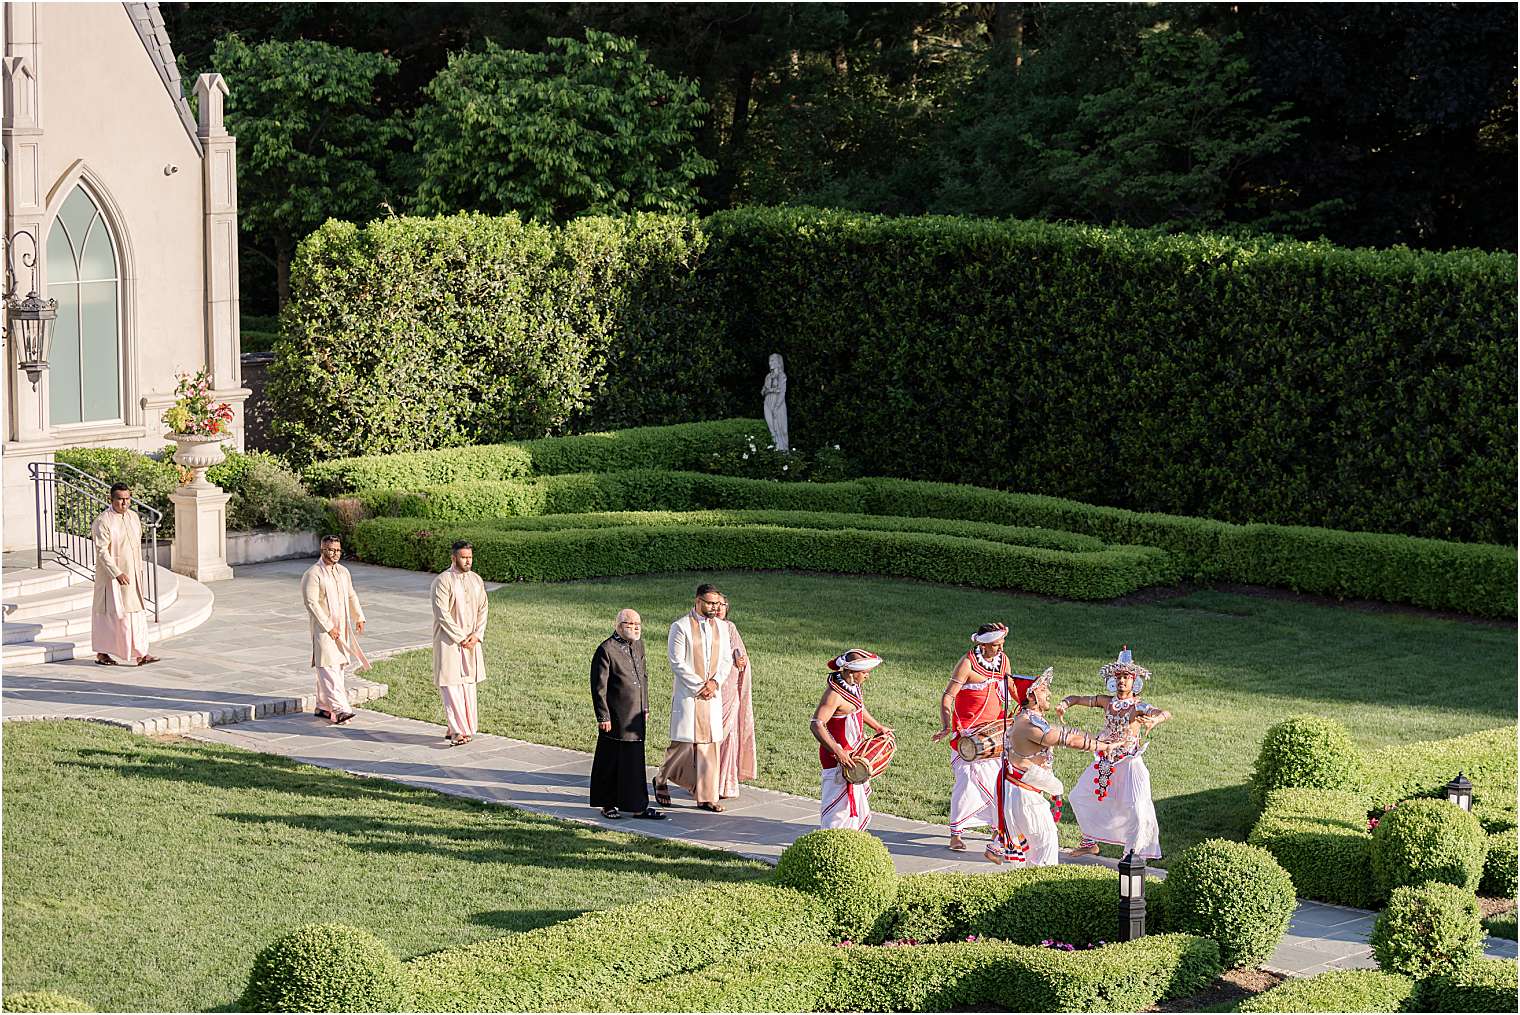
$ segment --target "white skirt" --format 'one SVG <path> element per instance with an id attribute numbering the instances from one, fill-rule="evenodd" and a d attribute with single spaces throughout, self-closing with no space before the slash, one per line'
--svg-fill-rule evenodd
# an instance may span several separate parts
<path id="1" fill-rule="evenodd" d="M 820 827 L 865 830 L 869 823 L 871 814 L 868 800 L 870 793 L 870 782 L 853 784 L 845 780 L 842 767 L 821 769 Z"/>
<path id="2" fill-rule="evenodd" d="M 1106 787 L 1100 786 L 1100 763 L 1096 760 L 1084 772 L 1067 798 L 1075 814 L 1085 840 L 1117 845 L 1148 860 L 1159 858 L 1162 854 L 1159 839 L 1159 827 L 1153 805 L 1149 772 L 1139 753 L 1125 757 L 1113 764 Z"/>
<path id="3" fill-rule="evenodd" d="M 969 826 L 978 825 L 997 826 L 997 804 L 996 789 L 1001 763 L 1001 758 L 988 758 L 968 762 L 957 753 L 952 752 L 951 761 L 953 784 L 950 807 L 950 827 L 952 834 L 959 834 Z"/>
<path id="4" fill-rule="evenodd" d="M 1003 783 L 1003 805 L 1005 824 L 1010 838 L 1007 859 L 1013 862 L 1021 862 L 1030 867 L 1057 865 L 1059 858 L 1059 845 L 1057 829 L 1048 801 L 1043 794 L 1024 789 L 1010 781 Z"/>

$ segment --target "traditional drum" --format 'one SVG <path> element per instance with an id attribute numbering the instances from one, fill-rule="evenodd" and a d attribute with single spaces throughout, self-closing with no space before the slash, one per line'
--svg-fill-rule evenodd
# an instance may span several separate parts
<path id="1" fill-rule="evenodd" d="M 969 761 L 1001 757 L 1003 752 L 1003 734 L 1010 721 L 1000 718 L 986 722 L 961 733 L 957 740 L 956 750 L 962 759 Z"/>
<path id="2" fill-rule="evenodd" d="M 882 733 L 865 740 L 853 753 L 854 761 L 843 769 L 844 778 L 850 783 L 857 784 L 866 782 L 886 769 L 895 751 L 895 737 L 890 733 Z"/>

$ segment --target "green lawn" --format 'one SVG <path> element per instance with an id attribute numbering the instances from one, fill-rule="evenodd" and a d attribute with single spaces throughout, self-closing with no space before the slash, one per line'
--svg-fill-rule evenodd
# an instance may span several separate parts
<path id="1" fill-rule="evenodd" d="M 587 678 L 590 655 L 622 606 L 640 610 L 650 639 L 652 728 L 646 756 L 656 762 L 665 748 L 671 680 L 662 656 L 669 623 L 689 606 L 695 582 L 709 577 L 728 593 L 757 670 L 754 694 L 761 785 L 807 796 L 817 795 L 818 760 L 807 722 L 822 690 L 825 660 L 854 645 L 878 651 L 886 660 L 867 686 L 866 701 L 876 716 L 899 731 L 894 765 L 874 785 L 873 808 L 903 816 L 943 822 L 948 819 L 948 748 L 931 743 L 944 683 L 978 623 L 999 619 L 1011 625 L 1011 654 L 1020 673 L 1055 667 L 1057 695 L 1101 693 L 1095 670 L 1127 642 L 1154 676 L 1144 697 L 1174 712 L 1175 720 L 1157 729 L 1148 754 L 1164 847 L 1170 854 L 1208 836 L 1244 837 L 1250 816 L 1245 783 L 1266 727 L 1285 716 L 1305 712 L 1337 718 L 1368 748 L 1406 739 L 1439 738 L 1515 722 L 1516 666 L 1513 628 L 1208 592 L 1146 605 L 1087 604 L 903 581 L 771 573 L 736 573 L 713 576 L 673 575 L 514 586 L 494 592 L 487 642 L 489 678 L 479 692 L 482 730 L 587 751 L 595 744 Z M 370 676 L 391 685 L 390 695 L 368 707 L 437 722 L 442 716 L 427 651 L 383 661 Z M 1069 786 L 1089 757 L 1063 750 L 1057 771 Z M 1098 711 L 1073 708 L 1067 719 L 1097 729 Z M 1077 827 L 1068 808 L 1062 838 L 1074 844 Z"/>
<path id="2" fill-rule="evenodd" d="M 580 913 L 710 883 L 755 878 L 769 868 L 737 857 L 629 835 L 604 832 L 379 780 L 367 780 L 251 752 L 182 740 L 157 741 L 83 723 L 23 723 L 4 726 L 4 989 L 54 989 L 83 998 L 97 1010 L 203 1010 L 229 1006 L 241 993 L 254 953 L 281 931 L 312 921 L 341 921 L 370 929 L 404 957 L 548 924 Z"/>

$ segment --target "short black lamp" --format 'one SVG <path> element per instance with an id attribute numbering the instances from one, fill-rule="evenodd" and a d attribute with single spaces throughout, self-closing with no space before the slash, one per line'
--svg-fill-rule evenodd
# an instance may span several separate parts
<path id="1" fill-rule="evenodd" d="M 1448 801 L 1465 811 L 1471 812 L 1472 808 L 1472 783 L 1460 772 L 1446 787 L 1446 794 Z"/>
<path id="2" fill-rule="evenodd" d="M 1129 851 L 1118 865 L 1120 887 L 1119 941 L 1129 941 L 1139 939 L 1145 935 L 1145 908 L 1144 891 L 1147 868 L 1146 861 Z"/>

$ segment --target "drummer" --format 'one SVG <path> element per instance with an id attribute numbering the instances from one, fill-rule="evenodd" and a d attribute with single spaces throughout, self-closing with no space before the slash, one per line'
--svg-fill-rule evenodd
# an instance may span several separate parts
<path id="1" fill-rule="evenodd" d="M 852 649 L 829 661 L 826 688 L 811 722 L 812 733 L 820 744 L 821 784 L 820 827 L 864 830 L 870 822 L 870 782 L 852 783 L 845 778 L 845 768 L 854 760 L 853 753 L 864 741 L 863 728 L 868 727 L 881 734 L 891 734 L 892 730 L 879 723 L 863 705 L 862 688 L 868 674 L 883 661 L 880 656 L 862 649 Z"/>
<path id="2" fill-rule="evenodd" d="M 931 737 L 936 743 L 951 735 L 950 764 L 953 780 L 950 808 L 950 851 L 966 851 L 963 833 L 970 826 L 997 826 L 997 783 L 1001 762 L 1002 726 L 1007 720 L 1006 706 L 1011 666 L 1003 649 L 1008 632 L 1006 624 L 990 623 L 981 625 L 972 637 L 972 646 L 958 662 L 940 702 L 942 729 Z M 958 750 L 964 739 L 982 748 L 974 760 L 967 760 Z M 988 725 L 980 740 L 969 732 Z M 1017 688 L 1015 694 L 1021 698 L 1025 688 Z"/>

